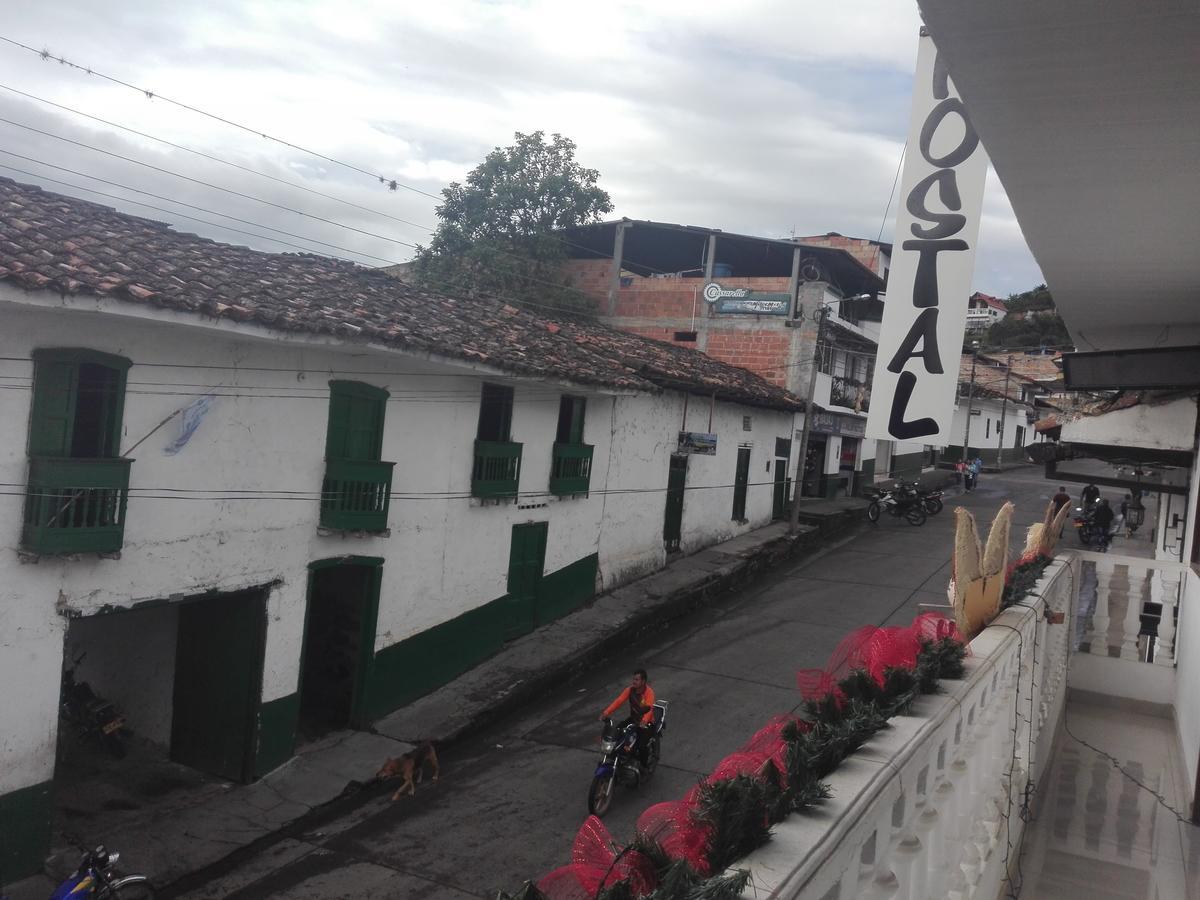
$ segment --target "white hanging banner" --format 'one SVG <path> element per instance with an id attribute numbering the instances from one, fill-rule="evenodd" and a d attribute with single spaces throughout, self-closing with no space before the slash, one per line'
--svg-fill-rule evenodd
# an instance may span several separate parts
<path id="1" fill-rule="evenodd" d="M 922 28 L 914 84 L 912 114 L 898 208 L 888 286 L 866 430 L 867 437 L 942 445 L 951 443 L 950 432 L 988 161 L 986 154 L 928 34 Z"/>

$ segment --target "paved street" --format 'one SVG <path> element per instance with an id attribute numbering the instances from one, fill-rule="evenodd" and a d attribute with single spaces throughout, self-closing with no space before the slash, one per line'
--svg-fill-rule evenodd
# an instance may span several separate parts
<path id="1" fill-rule="evenodd" d="M 511 889 L 568 861 L 571 840 L 586 813 L 585 794 L 597 753 L 598 713 L 627 682 L 630 669 L 644 664 L 658 696 L 672 701 L 661 766 L 653 781 L 635 793 L 620 788 L 606 822 L 618 839 L 630 837 L 638 813 L 652 803 L 677 798 L 773 714 L 797 709 L 796 670 L 822 665 L 839 639 L 861 624 L 906 624 L 925 605 L 945 605 L 952 542 L 953 506 L 962 504 L 975 512 L 984 530 L 1004 498 L 1018 504 L 1013 546 L 1023 545 L 1025 526 L 1039 519 L 1054 488 L 1036 467 L 983 477 L 974 494 L 950 497 L 945 511 L 919 529 L 890 517 L 814 559 L 782 568 L 751 587 L 683 620 L 610 661 L 601 669 L 561 688 L 530 710 L 444 753 L 442 783 L 419 785 L 416 796 L 392 804 L 385 795 L 371 794 L 348 811 L 308 832 L 268 842 L 234 867 L 190 888 L 182 896 L 255 898 L 398 897 L 443 900 L 494 896 L 497 888 Z"/>

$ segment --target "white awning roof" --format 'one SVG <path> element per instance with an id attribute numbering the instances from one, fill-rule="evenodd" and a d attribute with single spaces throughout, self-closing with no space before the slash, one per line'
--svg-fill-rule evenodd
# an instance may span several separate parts
<path id="1" fill-rule="evenodd" d="M 1200 4 L 1191 0 L 918 0 L 924 18 L 1011 200 L 1025 236 L 1080 351 L 1200 343 L 1200 65 Z"/>

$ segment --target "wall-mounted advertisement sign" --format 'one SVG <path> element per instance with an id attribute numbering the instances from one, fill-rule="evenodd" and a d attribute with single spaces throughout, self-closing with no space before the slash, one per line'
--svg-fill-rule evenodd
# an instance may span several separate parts
<path id="1" fill-rule="evenodd" d="M 922 31 L 918 55 L 908 146 L 902 177 L 889 281 L 866 431 L 868 437 L 944 445 L 951 442 L 950 433 L 987 165 L 986 154 L 931 38 Z"/>
<path id="2" fill-rule="evenodd" d="M 715 282 L 709 282 L 703 289 L 704 299 L 720 314 L 788 315 L 791 303 L 790 295 L 786 293 L 756 292 L 745 288 L 726 288 Z"/>
<path id="3" fill-rule="evenodd" d="M 680 431 L 678 438 L 678 452 L 684 454 L 716 456 L 717 434 Z"/>

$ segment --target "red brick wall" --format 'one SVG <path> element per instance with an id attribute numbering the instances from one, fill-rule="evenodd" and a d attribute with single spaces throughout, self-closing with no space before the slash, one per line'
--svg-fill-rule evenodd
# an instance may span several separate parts
<path id="1" fill-rule="evenodd" d="M 705 353 L 718 360 L 753 371 L 774 384 L 785 386 L 789 372 L 787 367 L 792 338 L 792 330 L 782 327 L 766 329 L 753 329 L 713 326 L 710 320 Z"/>
<path id="2" fill-rule="evenodd" d="M 867 267 L 878 274 L 883 274 L 879 269 L 879 260 L 880 248 L 866 239 L 849 237 L 838 235 L 819 235 L 816 236 L 797 237 L 796 240 L 806 245 L 828 247 L 847 251 Z"/>

